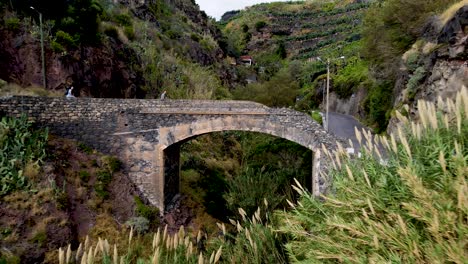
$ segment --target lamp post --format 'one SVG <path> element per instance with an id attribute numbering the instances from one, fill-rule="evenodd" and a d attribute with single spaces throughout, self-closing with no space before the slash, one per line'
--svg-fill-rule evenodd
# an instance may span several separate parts
<path id="1" fill-rule="evenodd" d="M 32 6 L 30 6 L 31 9 L 35 11 L 39 14 L 40 32 L 41 51 L 42 69 L 43 88 L 47 88 L 46 85 L 46 80 L 45 61 L 44 40 L 43 29 L 42 17 L 42 13 L 37 10 Z"/>
<path id="2" fill-rule="evenodd" d="M 330 77 L 330 62 L 331 62 L 330 58 L 327 58 L 326 64 L 327 66 L 327 75 L 326 100 L 326 116 L 325 129 L 328 133 L 329 129 L 329 95 Z M 342 56 L 340 57 L 333 60 L 340 59 L 345 59 L 345 56 Z M 316 59 L 322 62 L 324 61 L 319 57 Z"/>

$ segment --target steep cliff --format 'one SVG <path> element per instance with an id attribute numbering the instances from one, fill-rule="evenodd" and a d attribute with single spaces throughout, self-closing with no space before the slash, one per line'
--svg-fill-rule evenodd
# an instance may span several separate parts
<path id="1" fill-rule="evenodd" d="M 217 41 L 222 35 L 215 25 L 193 1 L 178 0 L 174 1 L 156 0 L 89 0 L 90 4 L 96 11 L 96 18 L 88 17 L 97 21 L 97 31 L 92 41 L 84 41 L 84 36 L 93 30 L 79 27 L 79 13 L 69 10 L 79 3 L 73 0 L 67 4 L 69 8 L 61 15 L 54 14 L 52 4 L 38 4 L 37 11 L 43 13 L 43 20 L 46 81 L 48 89 L 61 90 L 71 85 L 75 87 L 75 95 L 97 97 L 141 98 L 146 96 L 155 97 L 162 90 L 162 86 L 169 86 L 176 82 L 175 78 L 184 79 L 181 72 L 173 78 L 174 67 L 183 68 L 187 65 L 209 72 L 207 66 L 219 65 L 224 54 Z M 42 74 L 40 42 L 40 26 L 37 20 L 38 14 L 21 1 L 10 5 L 9 1 L 1 1 L 0 7 L 2 14 L 0 29 L 0 79 L 23 86 L 42 85 Z M 222 66 L 216 66 L 217 71 L 224 72 Z M 82 31 L 74 30 L 73 26 L 82 28 Z M 190 84 L 184 83 L 184 89 Z"/>
<path id="2" fill-rule="evenodd" d="M 404 114 L 416 118 L 418 114 L 417 101 L 421 99 L 428 101 L 437 102 L 439 97 L 444 101 L 448 98 L 453 98 L 460 89 L 464 86 L 468 86 L 468 5 L 465 5 L 456 10 L 449 10 L 437 19 L 433 20 L 426 28 L 425 34 L 426 38 L 418 40 L 402 57 L 401 71 L 400 77 L 397 81 L 395 88 L 395 98 L 394 109 L 398 110 Z M 397 123 L 395 116 L 392 116 L 389 126 L 388 131 L 392 131 Z M 448 17 L 450 12 L 454 13 L 443 21 L 444 17 Z"/>

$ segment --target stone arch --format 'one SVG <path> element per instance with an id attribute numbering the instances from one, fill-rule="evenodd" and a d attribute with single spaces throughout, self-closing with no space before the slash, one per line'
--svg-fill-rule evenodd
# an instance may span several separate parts
<path id="1" fill-rule="evenodd" d="M 156 171 L 160 173 L 155 175 L 157 184 L 158 193 L 163 194 L 159 198 L 157 205 L 162 209 L 168 204 L 179 191 L 180 179 L 180 145 L 184 142 L 200 135 L 216 132 L 229 131 L 236 131 L 257 132 L 271 135 L 291 141 L 313 151 L 312 182 L 312 186 L 310 186 L 314 193 L 319 193 L 319 182 L 320 152 L 321 142 L 315 133 L 311 133 L 310 129 L 304 129 L 303 124 L 299 127 L 287 126 L 276 120 L 271 120 L 270 117 L 265 115 L 252 118 L 247 116 L 221 116 L 197 119 L 195 122 L 187 123 L 169 127 L 163 127 L 158 130 L 157 158 Z M 310 123 L 317 125 L 314 129 L 321 131 L 320 126 L 314 122 Z"/>

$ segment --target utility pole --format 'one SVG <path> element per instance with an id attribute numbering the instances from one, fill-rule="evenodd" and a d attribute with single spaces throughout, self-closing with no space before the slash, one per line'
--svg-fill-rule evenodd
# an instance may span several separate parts
<path id="1" fill-rule="evenodd" d="M 325 129 L 328 133 L 329 129 L 329 95 L 330 77 L 330 65 L 331 61 L 328 57 L 326 63 L 327 67 L 327 71 L 326 96 L 326 116 Z M 345 59 L 345 56 L 342 56 L 340 57 L 333 60 L 340 59 Z M 319 57 L 316 59 L 322 62 L 324 61 Z"/>
<path id="2" fill-rule="evenodd" d="M 39 14 L 40 32 L 41 53 L 42 68 L 42 72 L 43 86 L 45 88 L 47 88 L 46 83 L 46 77 L 45 60 L 44 41 L 43 26 L 42 17 L 42 13 L 37 10 L 32 6 L 30 6 L 31 9 L 35 11 Z"/>
<path id="3" fill-rule="evenodd" d="M 329 95 L 330 77 L 330 60 L 328 57 L 327 62 L 327 80 L 326 97 L 326 124 L 325 129 L 328 133 L 329 129 Z"/>

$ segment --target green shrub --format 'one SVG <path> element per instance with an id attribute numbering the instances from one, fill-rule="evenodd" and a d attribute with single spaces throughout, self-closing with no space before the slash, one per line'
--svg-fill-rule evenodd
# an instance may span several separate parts
<path id="1" fill-rule="evenodd" d="M 108 191 L 108 187 L 112 180 L 112 176 L 111 172 L 107 169 L 103 169 L 96 171 L 96 181 L 94 187 L 95 193 L 96 191 L 97 196 L 103 199 L 108 199 L 110 195 Z"/>
<path id="2" fill-rule="evenodd" d="M 408 55 L 408 57 L 406 61 L 406 65 L 407 65 L 409 71 L 412 72 L 416 70 L 419 66 L 419 53 L 417 52 L 412 52 L 412 53 Z"/>
<path id="3" fill-rule="evenodd" d="M 56 53 L 61 53 L 65 51 L 66 51 L 65 47 L 63 46 L 59 43 L 53 40 L 50 43 L 51 49 Z"/>
<path id="4" fill-rule="evenodd" d="M 83 170 L 78 172 L 79 176 L 79 178 L 82 180 L 80 181 L 87 182 L 88 182 L 90 177 L 90 173 L 87 171 Z"/>
<path id="5" fill-rule="evenodd" d="M 245 33 L 249 31 L 249 26 L 246 24 L 242 24 L 241 29 L 243 30 L 241 31 Z"/>
<path id="6" fill-rule="evenodd" d="M 116 27 L 108 25 L 108 26 L 105 27 L 104 32 L 107 36 L 112 37 L 110 38 L 118 39 L 118 31 Z"/>
<path id="7" fill-rule="evenodd" d="M 90 147 L 81 142 L 79 143 L 78 144 L 78 149 L 79 149 L 85 153 L 87 154 L 91 154 L 93 153 L 93 149 Z"/>
<path id="8" fill-rule="evenodd" d="M 122 163 L 120 160 L 113 156 L 103 156 L 102 159 L 102 166 L 108 170 L 111 174 L 117 171 L 119 171 L 122 165 Z"/>
<path id="9" fill-rule="evenodd" d="M 136 36 L 135 34 L 135 30 L 134 30 L 133 26 L 129 25 L 131 26 L 128 26 L 124 27 L 124 33 L 127 37 L 130 40 L 134 40 Z"/>
<path id="10" fill-rule="evenodd" d="M 452 102 L 451 111 L 443 114 L 434 112 L 435 106 L 419 102 L 420 124 L 405 124 L 396 137 L 396 143 L 386 139 L 386 160 L 379 160 L 377 152 L 365 153 L 362 158 L 342 161 L 342 166 L 331 173 L 333 180 L 333 192 L 319 200 L 307 192 L 300 191 L 302 198 L 291 212 L 279 213 L 282 219 L 281 231 L 292 235 L 287 247 L 291 262 L 316 263 L 447 263 L 464 263 L 468 256 L 466 249 L 466 237 L 468 226 L 467 174 L 466 169 L 468 162 L 468 112 L 465 112 L 468 105 L 468 95 L 465 88 L 464 95 L 458 97 L 457 106 Z"/>
<path id="11" fill-rule="evenodd" d="M 393 84 L 389 82 L 385 82 L 375 86 L 371 87 L 368 95 L 364 102 L 364 110 L 368 113 L 368 117 L 370 122 L 376 125 L 376 132 L 384 132 L 388 124 L 389 118 L 388 114 L 392 107 L 392 101 L 388 99 L 392 97 Z"/>
<path id="12" fill-rule="evenodd" d="M 170 38 L 171 39 L 179 39 L 181 36 L 180 32 L 179 32 L 172 30 L 167 30 L 164 34 Z"/>
<path id="13" fill-rule="evenodd" d="M 43 245 L 47 240 L 47 235 L 45 231 L 40 231 L 35 234 L 31 240 L 31 242 L 37 243 L 39 247 L 42 247 Z"/>
<path id="14" fill-rule="evenodd" d="M 363 60 L 358 60 L 356 63 L 348 64 L 333 77 L 333 89 L 337 94 L 341 98 L 349 98 L 360 86 L 369 86 L 369 77 L 368 66 Z"/>
<path id="15" fill-rule="evenodd" d="M 125 27 L 129 26 L 132 26 L 132 18 L 127 14 L 119 14 L 114 16 L 115 21 L 120 25 Z"/>
<path id="16" fill-rule="evenodd" d="M 255 27 L 256 31 L 259 31 L 264 28 L 267 24 L 265 21 L 258 21 L 257 23 L 256 21 Z"/>
<path id="17" fill-rule="evenodd" d="M 19 30 L 21 23 L 20 19 L 16 17 L 12 17 L 5 19 L 5 24 L 6 28 L 12 31 L 15 31 Z"/>
<path id="18" fill-rule="evenodd" d="M 417 92 L 417 88 L 426 77 L 426 72 L 425 68 L 422 66 L 417 68 L 411 76 L 411 77 L 408 81 L 406 88 L 407 88 L 407 99 L 410 100 L 414 100 L 414 98 Z"/>
<path id="19" fill-rule="evenodd" d="M 200 41 L 200 37 L 199 35 L 195 33 L 192 33 L 191 32 L 190 37 L 193 41 L 198 42 Z"/>
<path id="20" fill-rule="evenodd" d="M 149 221 L 152 226 L 156 226 L 159 225 L 159 209 L 155 207 L 146 205 L 143 202 L 138 196 L 134 196 L 134 200 L 136 205 L 136 209 L 135 209 L 138 216 L 143 217 L 149 220 Z"/>
<path id="21" fill-rule="evenodd" d="M 263 203 L 264 199 L 268 200 L 272 208 L 276 208 L 283 200 L 284 196 L 280 195 L 280 190 L 282 190 L 287 181 L 284 177 L 284 174 L 280 174 L 275 172 L 264 172 L 260 170 L 254 170 L 247 167 L 244 172 L 228 181 L 228 191 L 224 196 L 225 201 L 226 199 L 227 206 L 232 212 L 236 212 L 238 208 L 243 208 L 251 216 L 257 209 L 259 204 Z M 263 186 L 260 189 L 259 186 Z"/>
<path id="22" fill-rule="evenodd" d="M 107 186 L 111 181 L 112 179 L 112 174 L 108 170 L 102 169 L 97 171 L 96 170 L 97 181 L 101 182 L 102 183 Z"/>
<path id="23" fill-rule="evenodd" d="M 13 191 L 28 188 L 29 184 L 27 179 L 23 173 L 27 164 L 37 163 L 41 164 L 46 155 L 46 146 L 48 135 L 47 130 L 37 130 L 33 129 L 32 122 L 28 121 L 27 117 L 24 115 L 19 118 L 2 117 L 0 124 L 0 155 L 0 196 L 6 195 Z"/>
<path id="24" fill-rule="evenodd" d="M 132 217 L 125 223 L 127 226 L 132 227 L 134 231 L 135 231 L 139 234 L 143 234 L 147 232 L 149 229 L 149 221 L 147 218 L 143 217 Z"/>
<path id="25" fill-rule="evenodd" d="M 63 46 L 68 47 L 75 47 L 77 46 L 76 42 L 72 36 L 68 33 L 60 30 L 56 32 L 55 37 L 55 41 Z"/>
<path id="26" fill-rule="evenodd" d="M 319 113 L 321 112 L 316 111 L 312 111 L 311 113 L 311 117 L 317 122 L 322 125 L 323 123 L 323 119 L 321 114 Z"/>

